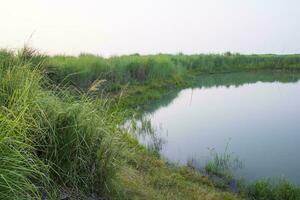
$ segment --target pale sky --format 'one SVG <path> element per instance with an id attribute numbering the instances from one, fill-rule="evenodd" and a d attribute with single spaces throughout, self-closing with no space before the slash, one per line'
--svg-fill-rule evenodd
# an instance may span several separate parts
<path id="1" fill-rule="evenodd" d="M 27 43 L 31 46 L 49 54 L 78 54 L 82 52 L 99 54 L 104 56 L 137 53 L 145 54 L 166 53 L 175 53 L 182 52 L 187 54 L 198 53 L 221 53 L 227 51 L 246 53 L 278 53 L 282 54 L 293 53 L 300 53 L 300 0 L 0 0 L 0 48 L 18 48 Z"/>

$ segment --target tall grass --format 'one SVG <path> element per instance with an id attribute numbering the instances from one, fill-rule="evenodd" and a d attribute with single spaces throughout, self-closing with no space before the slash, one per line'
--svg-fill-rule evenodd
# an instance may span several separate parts
<path id="1" fill-rule="evenodd" d="M 267 69 L 276 70 L 300 70 L 300 55 L 244 55 L 227 53 L 225 54 L 216 54 L 182 55 L 184 54 L 170 55 L 164 54 L 140 56 L 141 55 L 116 56 L 108 58 L 87 54 L 83 54 L 77 57 L 71 56 L 58 56 L 48 57 L 47 62 L 47 67 L 52 79 L 59 83 L 70 83 L 80 88 L 86 88 L 96 80 L 107 80 L 105 88 L 113 91 L 119 89 L 121 84 L 128 83 L 143 83 L 149 81 L 171 80 L 180 81 L 189 71 L 196 71 L 202 73 L 212 73 Z"/>
<path id="2" fill-rule="evenodd" d="M 117 146 L 119 130 L 116 125 L 118 120 L 117 115 L 108 110 L 109 108 L 105 99 L 92 100 L 82 94 L 74 96 L 65 91 L 58 88 L 51 88 L 39 64 L 43 61 L 43 57 L 25 48 L 17 54 L 4 50 L 0 51 L 0 180 L 0 199 L 41 199 L 43 195 L 49 199 L 58 197 L 62 190 L 70 196 L 74 195 L 79 196 L 93 193 L 104 196 L 113 191 L 113 180 L 117 165 L 116 157 L 120 149 L 120 145 Z"/>
<path id="3" fill-rule="evenodd" d="M 106 89 L 112 90 L 112 91 L 120 89 L 120 85 L 129 82 L 143 82 L 151 80 L 159 80 L 176 78 L 181 76 L 185 69 L 174 64 L 169 56 L 162 55 L 154 56 L 139 56 L 135 55 L 129 56 L 112 57 L 107 59 L 97 56 L 87 54 L 83 54 L 77 57 L 67 56 L 59 56 L 49 57 L 47 60 L 47 69 L 52 80 L 59 83 L 70 83 L 80 88 L 85 89 L 96 80 L 107 80 Z"/>
<path id="4" fill-rule="evenodd" d="M 214 54 L 206 55 L 204 54 L 187 56 L 181 54 L 173 57 L 174 62 L 179 63 L 184 66 L 190 69 L 199 70 L 212 73 L 218 71 L 220 72 L 225 71 L 230 71 L 250 69 L 294 69 L 300 67 L 300 55 L 271 55 L 273 54 L 265 55 L 249 55 L 233 54 L 229 52 L 223 54 Z"/>
<path id="5" fill-rule="evenodd" d="M 0 185 L 0 199 L 26 199 L 30 197 L 37 197 L 41 194 L 38 187 L 39 182 L 43 183 L 47 182 L 47 166 L 39 160 L 36 154 L 35 154 L 34 143 L 31 133 L 35 128 L 33 123 L 33 119 L 30 110 L 31 106 L 35 103 L 33 97 L 38 96 L 39 90 L 39 85 L 40 77 L 36 70 L 28 70 L 28 66 L 25 65 L 21 59 L 17 60 L 11 52 L 1 51 L 0 80 L 0 100 L 1 104 L 0 115 L 0 145 L 1 153 L 0 172 L 1 176 Z"/>

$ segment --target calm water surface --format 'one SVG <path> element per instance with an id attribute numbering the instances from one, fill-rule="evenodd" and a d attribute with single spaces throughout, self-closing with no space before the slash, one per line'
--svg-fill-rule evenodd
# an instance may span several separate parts
<path id="1" fill-rule="evenodd" d="M 170 161 L 182 164 L 186 164 L 192 157 L 204 162 L 208 160 L 211 155 L 209 148 L 221 153 L 223 152 L 227 144 L 229 144 L 229 149 L 243 162 L 245 167 L 238 173 L 250 181 L 258 178 L 267 177 L 284 177 L 300 185 L 300 82 L 293 80 L 293 82 L 279 82 L 275 80 L 262 82 L 258 80 L 248 81 L 253 83 L 240 83 L 234 86 L 230 83 L 223 87 L 218 78 L 213 80 L 219 80 L 215 85 L 212 80 L 209 87 L 195 88 L 184 89 L 175 95 L 175 98 L 152 112 L 146 115 L 151 121 L 153 126 L 157 128 L 156 134 L 163 143 L 160 151 L 162 156 Z M 145 144 L 153 142 L 149 137 L 141 137 L 141 142 Z"/>

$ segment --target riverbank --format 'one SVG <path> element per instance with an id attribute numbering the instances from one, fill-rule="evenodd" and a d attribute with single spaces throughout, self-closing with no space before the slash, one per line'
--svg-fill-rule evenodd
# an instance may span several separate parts
<path id="1" fill-rule="evenodd" d="M 50 79 L 55 83 L 61 85 L 71 86 L 86 92 L 94 93 L 99 95 L 104 93 L 110 97 L 121 98 L 125 108 L 147 107 L 152 100 L 159 99 L 161 94 L 167 91 L 174 90 L 196 85 L 200 80 L 196 77 L 217 74 L 223 74 L 239 72 L 253 72 L 257 71 L 282 72 L 286 71 L 291 72 L 300 72 L 300 55 L 242 55 L 228 52 L 224 54 L 213 54 L 185 55 L 181 54 L 173 55 L 166 54 L 150 55 L 141 55 L 137 54 L 124 56 L 118 56 L 107 58 L 89 54 L 82 54 L 77 57 L 60 55 L 47 58 L 44 64 Z M 264 79 L 262 75 L 257 75 Z M 231 80 L 227 80 L 227 85 Z M 207 80 L 205 84 L 209 84 Z"/>
<path id="2" fill-rule="evenodd" d="M 191 78 L 185 83 L 174 88 L 174 85 L 165 85 L 164 90 L 160 87 L 150 86 L 139 86 L 128 92 L 134 92 L 130 95 L 128 95 L 129 102 L 137 102 L 130 105 L 138 105 L 139 102 L 148 102 L 139 106 L 142 110 L 146 110 L 147 113 L 151 113 L 159 108 L 160 106 L 165 107 L 175 99 L 181 89 L 186 87 L 191 88 L 205 88 L 222 86 L 225 87 L 230 87 L 232 86 L 237 87 L 246 84 L 260 82 L 264 82 L 268 83 L 272 82 L 289 83 L 293 82 L 296 83 L 300 79 L 300 74 L 296 72 L 266 70 L 260 71 L 241 72 L 221 74 L 199 75 L 197 77 Z M 298 187 L 288 182 L 288 180 L 277 179 L 278 183 L 267 179 L 262 179 L 249 185 L 244 185 L 245 182 L 241 182 L 241 186 L 238 180 L 233 180 L 233 172 L 226 168 L 224 172 L 224 166 L 218 166 L 218 163 L 212 163 L 212 165 L 206 167 L 205 172 L 201 168 L 202 176 L 207 177 L 206 175 L 212 174 L 213 179 L 208 179 L 214 187 L 220 187 L 228 191 L 232 189 L 231 186 L 232 181 L 237 183 L 238 190 L 240 198 L 251 199 L 298 199 L 300 196 L 300 191 Z M 222 155 L 218 155 L 218 160 L 222 159 L 221 163 L 224 163 L 225 166 L 231 166 L 230 155 L 224 155 L 224 161 Z M 149 92 L 149 97 L 154 91 L 156 93 L 150 102 L 143 98 L 144 93 Z M 151 124 L 151 122 L 145 121 L 146 130 Z M 152 140 L 148 141 L 152 145 Z M 131 100 L 132 96 L 136 97 Z M 153 141 L 157 141 L 156 137 Z M 217 183 L 213 181 L 217 179 Z M 135 92 L 137 91 L 144 91 L 142 92 Z M 150 133 L 151 135 L 157 133 Z M 187 134 L 185 131 L 183 134 Z"/>
<path id="3" fill-rule="evenodd" d="M 223 55 L 197 55 L 193 56 L 175 55 L 139 56 L 139 55 L 115 57 L 107 59 L 91 55 L 82 55 L 78 57 L 64 56 L 56 56 L 52 57 L 41 55 L 31 49 L 25 48 L 17 53 L 4 50 L 0 52 L 1 103 L 0 116 L 1 133 L 0 144 L 1 152 L 0 175 L 0 199 L 59 199 L 62 194 L 73 199 L 84 199 L 88 196 L 95 196 L 118 199 L 242 199 L 236 195 L 219 188 L 205 176 L 190 168 L 174 166 L 161 159 L 157 153 L 146 149 L 120 127 L 126 118 L 138 110 L 146 109 L 151 102 L 162 97 L 167 91 L 187 86 L 193 82 L 194 75 L 235 71 L 264 69 L 281 70 L 298 70 L 300 66 L 300 56 L 296 55 L 286 56 L 247 56 L 227 54 Z M 296 189 L 288 185 L 288 189 L 281 194 L 295 194 Z M 255 199 L 261 199 L 266 194 L 263 187 L 257 191 L 263 193 Z M 230 64 L 235 64 L 231 69 Z"/>

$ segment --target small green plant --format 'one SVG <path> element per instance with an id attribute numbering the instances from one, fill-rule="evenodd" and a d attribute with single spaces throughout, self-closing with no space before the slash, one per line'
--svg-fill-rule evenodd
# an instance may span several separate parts
<path id="1" fill-rule="evenodd" d="M 228 180 L 233 178 L 234 177 L 233 172 L 235 170 L 243 168 L 243 163 L 236 157 L 231 153 L 229 151 L 229 143 L 227 143 L 226 147 L 223 153 L 219 154 L 214 149 L 210 149 L 210 152 L 212 156 L 212 160 L 208 161 L 208 162 L 205 166 L 205 171 L 208 175 L 212 175 L 223 178 L 228 179 Z"/>
<path id="2" fill-rule="evenodd" d="M 187 165 L 189 167 L 207 175 L 212 182 L 218 187 L 223 188 L 230 189 L 235 192 L 237 192 L 240 190 L 239 185 L 242 185 L 242 180 L 240 180 L 236 178 L 234 173 L 235 171 L 243 168 L 243 164 L 233 153 L 229 152 L 229 144 L 228 142 L 223 153 L 219 153 L 217 152 L 213 149 L 209 149 L 211 157 L 211 158 L 204 166 L 196 159 L 192 159 L 188 160 Z"/>

